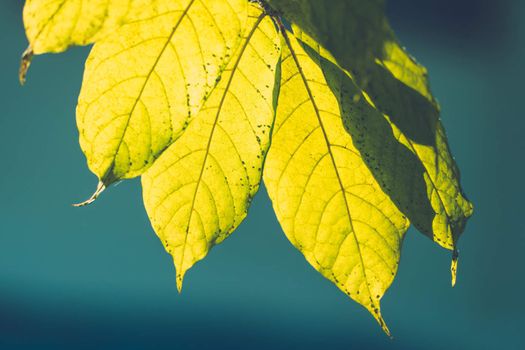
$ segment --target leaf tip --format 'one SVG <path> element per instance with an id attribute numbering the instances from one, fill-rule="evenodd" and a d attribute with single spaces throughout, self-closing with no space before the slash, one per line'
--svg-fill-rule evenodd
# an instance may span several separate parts
<path id="1" fill-rule="evenodd" d="M 73 204 L 74 207 L 81 207 L 86 206 L 94 202 L 106 188 L 106 185 L 101 181 L 100 180 L 95 191 L 91 196 L 91 197 L 84 201 L 80 203 Z"/>
<path id="2" fill-rule="evenodd" d="M 19 81 L 21 85 L 25 85 L 27 73 L 29 68 L 34 54 L 33 50 L 30 45 L 23 53 L 22 56 L 19 69 Z"/>
<path id="3" fill-rule="evenodd" d="M 177 289 L 179 294 L 183 293 L 182 292 L 183 283 L 184 277 L 184 273 L 177 273 L 176 279 Z"/>
<path id="4" fill-rule="evenodd" d="M 459 252 L 455 247 L 452 254 L 451 269 L 450 267 L 451 273 L 451 283 L 452 287 L 455 287 L 457 280 L 457 273 L 459 256 Z"/>
<path id="5" fill-rule="evenodd" d="M 386 323 L 380 313 L 377 313 L 375 316 L 377 321 L 386 335 L 391 339 L 393 339 L 393 337 Z"/>
<path id="6" fill-rule="evenodd" d="M 379 324 L 383 331 L 389 338 L 393 339 L 393 337 L 387 325 L 382 316 L 379 303 L 375 304 L 372 300 L 372 304 L 368 307 L 367 308 Z"/>

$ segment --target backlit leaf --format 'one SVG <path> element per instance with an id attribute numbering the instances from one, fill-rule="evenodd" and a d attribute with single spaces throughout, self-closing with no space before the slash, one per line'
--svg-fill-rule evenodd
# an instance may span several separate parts
<path id="1" fill-rule="evenodd" d="M 370 103 L 384 114 L 394 134 L 385 139 L 384 122 L 367 120 L 376 127 L 367 131 L 367 143 L 375 145 L 366 149 L 365 160 L 384 190 L 396 203 L 418 229 L 445 248 L 454 249 L 472 211 L 472 205 L 464 196 L 459 183 L 459 171 L 450 153 L 443 127 L 439 119 L 439 106 L 430 92 L 426 69 L 420 65 L 401 48 L 384 15 L 384 0 L 336 0 L 330 1 L 308 0 L 269 0 L 271 4 L 292 22 L 295 34 L 300 38 L 304 30 L 333 55 L 335 63 L 352 74 L 355 81 Z M 349 131 L 356 128 L 346 120 L 345 126 Z"/>
<path id="2" fill-rule="evenodd" d="M 131 10 L 132 5 L 143 7 L 148 3 L 144 0 L 92 0 L 88 1 L 80 0 L 26 0 L 23 13 L 25 29 L 33 52 L 39 54 L 50 52 L 61 52 L 73 45 L 86 45 L 105 35 L 119 27 Z"/>
<path id="3" fill-rule="evenodd" d="M 158 6 L 145 7 L 142 19 L 126 24 L 114 33 L 96 43 L 88 59 L 77 109 L 77 121 L 82 149 L 86 155 L 89 167 L 106 186 L 120 179 L 131 178 L 143 173 L 164 150 L 180 136 L 193 116 L 198 112 L 207 96 L 215 85 L 239 44 L 248 19 L 248 3 L 243 0 L 173 0 Z"/>
<path id="4" fill-rule="evenodd" d="M 396 155 L 385 151 L 386 143 L 383 138 L 384 146 L 372 149 L 367 160 L 371 168 L 390 169 L 405 178 L 408 186 L 404 188 L 398 185 L 399 181 L 384 172 L 376 172 L 376 176 L 385 182 L 385 190 L 396 202 L 403 202 L 402 197 L 412 196 L 412 201 L 404 201 L 401 208 L 419 230 L 443 247 L 451 250 L 455 249 L 460 235 L 464 230 L 467 220 L 472 214 L 472 204 L 466 199 L 460 186 L 460 176 L 455 162 L 450 152 L 444 129 L 440 120 L 438 106 L 430 101 L 422 94 L 417 93 L 398 80 L 380 63 L 373 68 L 377 71 L 366 87 L 367 97 L 375 107 L 383 113 L 393 132 L 393 137 L 388 141 L 398 148 L 401 146 L 409 151 L 419 162 L 408 167 L 400 161 L 393 166 L 385 167 L 385 163 L 392 163 Z M 400 63 L 390 68 L 400 70 L 403 66 L 410 67 L 410 63 Z M 411 76 L 407 72 L 404 77 Z M 422 74 L 419 79 L 425 79 Z"/>
<path id="5" fill-rule="evenodd" d="M 76 115 L 81 147 L 91 170 L 100 179 L 95 195 L 81 205 L 91 203 L 106 187 L 119 180 L 142 176 L 143 200 L 153 228 L 175 263 L 179 291 L 186 272 L 233 232 L 245 218 L 252 199 L 259 187 L 262 174 L 281 226 L 290 241 L 320 273 L 370 312 L 389 335 L 379 303 L 397 273 L 403 239 L 410 222 L 440 245 L 453 251 L 452 273 L 454 285 L 458 263 L 457 242 L 473 209 L 461 190 L 457 166 L 452 158 L 439 116 L 439 107 L 430 90 L 426 71 L 400 45 L 385 17 L 384 0 L 233 0 L 28 0 L 24 8 L 24 22 L 30 45 L 23 57 L 20 73 L 22 83 L 33 54 L 64 51 L 68 46 L 95 43 L 86 64 Z"/>
<path id="6" fill-rule="evenodd" d="M 173 255 L 177 273 L 177 283 L 180 290 L 185 272 L 206 255 L 212 246 L 224 240 L 245 218 L 251 199 L 258 190 L 264 158 L 269 147 L 271 129 L 273 124 L 275 101 L 274 81 L 280 52 L 280 41 L 273 22 L 257 7 L 252 7 L 249 27 L 242 39 L 242 44 L 234 54 L 229 66 L 223 73 L 218 84 L 199 113 L 189 125 L 184 134 L 163 153 L 143 176 L 144 202 L 153 226 L 168 252 Z"/>
<path id="7" fill-rule="evenodd" d="M 23 55 L 19 74 L 20 82 L 24 84 L 26 74 L 32 59 L 33 54 L 40 54 L 52 52 L 57 53 L 65 50 L 72 45 L 85 45 L 93 42 L 103 37 L 119 27 L 126 21 L 130 20 L 141 14 L 135 10 L 154 5 L 154 1 L 140 0 L 92 0 L 88 1 L 80 0 L 26 0 L 23 13 L 24 24 L 29 42 L 29 46 Z"/>
<path id="8" fill-rule="evenodd" d="M 299 43 L 294 37 L 286 37 L 283 50 L 281 88 L 272 144 L 266 163 L 264 178 L 278 218 L 288 238 L 305 256 L 309 263 L 351 297 L 369 310 L 388 334 L 387 328 L 381 316 L 379 301 L 391 283 L 397 270 L 403 236 L 408 226 L 407 220 L 383 191 L 363 160 L 359 151 L 354 145 L 355 140 L 347 133 L 341 122 L 345 112 L 340 107 L 340 98 L 354 98 L 354 95 L 342 96 L 340 92 L 348 86 L 349 78 L 338 67 L 322 57 L 329 54 L 318 47 L 312 48 Z M 354 87 L 355 96 L 359 97 L 358 89 Z"/>

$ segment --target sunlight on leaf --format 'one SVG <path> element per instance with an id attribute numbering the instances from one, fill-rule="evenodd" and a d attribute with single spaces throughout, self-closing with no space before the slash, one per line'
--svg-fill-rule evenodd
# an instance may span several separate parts
<path id="1" fill-rule="evenodd" d="M 372 314 L 386 334 L 390 334 L 380 311 L 380 301 L 397 273 L 403 239 L 410 223 L 444 248 L 452 250 L 452 286 L 456 283 L 458 264 L 457 242 L 473 210 L 461 188 L 458 168 L 451 154 L 441 119 L 439 106 L 431 92 L 426 70 L 401 47 L 386 19 L 384 0 L 203 0 L 27 0 L 24 9 L 24 22 L 30 47 L 23 53 L 19 74 L 22 84 L 34 54 L 65 51 L 69 46 L 95 43 L 87 60 L 76 113 L 80 142 L 90 170 L 100 179 L 94 195 L 76 206 L 91 204 L 110 184 L 142 175 L 143 200 L 153 228 L 173 260 L 179 292 L 186 272 L 233 232 L 244 219 L 263 176 L 278 219 L 288 239 L 320 273 Z"/>
<path id="2" fill-rule="evenodd" d="M 173 257 L 177 272 L 177 283 L 180 291 L 183 278 L 187 270 L 204 257 L 212 246 L 221 242 L 240 224 L 247 214 L 248 207 L 259 186 L 264 158 L 269 147 L 271 130 L 273 123 L 275 103 L 274 83 L 279 55 L 279 38 L 272 20 L 254 6 L 250 14 L 251 21 L 248 31 L 243 37 L 241 46 L 234 54 L 231 62 L 220 78 L 220 82 L 182 136 L 166 150 L 142 178 L 145 205 L 154 228 L 166 249 Z"/>
<path id="3" fill-rule="evenodd" d="M 285 36 L 286 46 L 283 50 L 281 90 L 271 150 L 268 155 L 264 178 L 278 218 L 288 238 L 305 256 L 308 262 L 343 291 L 370 311 L 388 335 L 389 333 L 380 311 L 379 301 L 393 280 L 398 266 L 401 243 L 409 222 L 384 193 L 353 144 L 353 140 L 343 127 L 338 99 L 342 98 L 338 91 L 343 89 L 342 81 L 349 79 L 340 69 L 320 56 L 329 55 L 318 47 L 314 48 L 306 47 L 294 38 Z M 336 86 L 330 87 L 328 75 Z"/>
<path id="4" fill-rule="evenodd" d="M 80 144 L 87 158 L 89 167 L 106 186 L 121 179 L 134 177 L 143 173 L 163 151 L 181 135 L 191 119 L 200 109 L 206 97 L 216 84 L 224 69 L 238 46 L 248 18 L 248 4 L 242 0 L 219 0 L 208 2 L 191 0 L 166 2 L 164 6 L 146 7 L 142 19 L 122 26 L 117 32 L 96 43 L 88 59 L 77 109 L 77 122 L 80 134 Z"/>
<path id="5" fill-rule="evenodd" d="M 137 15 L 135 9 L 151 5 L 152 1 L 140 0 L 92 0 L 88 1 L 78 0 L 26 0 L 23 13 L 24 24 L 29 42 L 29 46 L 23 56 L 20 71 L 20 80 L 23 85 L 25 81 L 25 76 L 29 67 L 33 54 L 54 53 L 62 52 L 72 45 L 85 45 L 93 42 L 103 37 Z"/>
<path id="6" fill-rule="evenodd" d="M 23 13 L 26 32 L 33 52 L 39 54 L 51 52 L 62 52 L 72 45 L 87 45 L 106 35 L 120 26 L 131 9 L 132 5 L 145 6 L 148 2 L 144 0 L 92 0 L 88 1 L 78 0 L 26 0 Z"/>
<path id="7" fill-rule="evenodd" d="M 390 28 L 384 13 L 385 3 L 381 0 L 335 0 L 331 1 L 301 0 L 269 0 L 280 11 L 291 21 L 295 35 L 301 38 L 303 30 L 334 56 L 333 62 L 350 73 L 368 101 L 377 109 L 383 113 L 395 135 L 385 140 L 369 140 L 377 146 L 369 149 L 365 160 L 385 191 L 419 230 L 446 249 L 453 250 L 472 212 L 472 205 L 464 195 L 459 182 L 459 172 L 450 151 L 439 116 L 439 107 L 430 91 L 426 69 L 420 65 L 402 49 Z M 369 130 L 367 137 L 374 138 L 385 133 L 382 125 L 379 133 Z M 346 129 L 355 129 L 355 125 L 345 124 Z M 378 126 L 382 123 L 378 120 L 369 122 Z M 410 188 L 411 182 L 417 185 Z M 413 157 L 405 153 L 412 152 Z"/>

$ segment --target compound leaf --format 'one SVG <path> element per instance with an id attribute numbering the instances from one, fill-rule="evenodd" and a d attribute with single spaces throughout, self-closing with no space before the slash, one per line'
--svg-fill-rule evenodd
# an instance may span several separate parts
<path id="1" fill-rule="evenodd" d="M 180 291 L 184 274 L 198 261 L 204 258 L 212 246 L 224 240 L 245 218 L 251 199 L 258 190 L 264 158 L 269 147 L 271 130 L 273 123 L 277 89 L 274 84 L 280 53 L 280 41 L 273 22 L 258 7 L 252 6 L 249 29 L 242 39 L 242 43 L 222 75 L 219 83 L 207 100 L 200 112 L 190 124 L 184 134 L 165 151 L 142 177 L 145 205 L 153 226 L 166 249 L 173 257 L 177 272 L 177 283 Z"/>
<path id="2" fill-rule="evenodd" d="M 77 123 L 80 135 L 80 144 L 87 158 L 89 167 L 105 186 L 121 179 L 131 178 L 142 174 L 166 148 L 181 135 L 192 117 L 197 114 L 204 101 L 215 85 L 239 44 L 248 21 L 248 3 L 244 0 L 179 0 L 159 3 L 163 6 L 146 6 L 142 18 L 124 25 L 115 32 L 96 43 L 87 61 L 77 109 Z"/>
<path id="3" fill-rule="evenodd" d="M 278 218 L 289 240 L 303 253 L 310 264 L 352 298 L 369 310 L 387 333 L 389 333 L 380 311 L 380 299 L 393 280 L 397 270 L 402 240 L 408 226 L 407 220 L 383 191 L 364 161 L 352 138 L 344 128 L 340 118 L 345 118 L 340 107 L 341 94 L 336 92 L 343 89 L 348 78 L 343 71 L 323 57 L 330 55 L 318 46 L 311 47 L 286 34 L 283 52 L 281 89 L 272 143 L 265 166 L 264 179 Z"/>
<path id="4" fill-rule="evenodd" d="M 389 335 L 380 310 L 380 300 L 393 281 L 397 271 L 403 238 L 410 222 L 443 247 L 454 250 L 452 268 L 454 284 L 457 267 L 457 242 L 473 209 L 463 193 L 439 115 L 439 107 L 430 90 L 426 71 L 400 46 L 384 15 L 384 0 L 267 0 L 144 0 L 26 0 L 24 22 L 30 46 L 24 54 L 20 72 L 22 83 L 33 54 L 64 51 L 71 45 L 95 44 L 87 61 L 77 109 L 80 144 L 90 168 L 100 180 L 96 193 L 82 205 L 92 202 L 110 183 L 142 175 L 144 203 L 153 227 L 168 252 L 173 256 L 180 291 L 186 271 L 206 256 L 211 248 L 229 236 L 242 222 L 259 187 L 262 174 L 278 218 L 288 238 L 313 267 L 370 312 Z"/>

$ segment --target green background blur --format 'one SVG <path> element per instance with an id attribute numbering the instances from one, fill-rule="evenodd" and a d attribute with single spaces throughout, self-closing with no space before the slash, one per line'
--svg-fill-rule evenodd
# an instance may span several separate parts
<path id="1" fill-rule="evenodd" d="M 225 243 L 213 249 L 209 256 L 188 273 L 183 294 L 177 295 L 173 263 L 153 232 L 145 214 L 138 180 L 124 182 L 108 191 L 94 205 L 78 210 L 69 205 L 87 198 L 96 186 L 96 178 L 89 172 L 78 145 L 74 111 L 88 48 L 75 48 L 64 54 L 35 57 L 25 88 L 20 87 L 17 80 L 18 58 L 27 45 L 21 18 L 22 0 L 0 0 L 0 255 L 0 349 L 153 348 L 163 346 L 175 349 L 469 349 L 525 349 L 525 246 L 524 203 L 525 117 L 523 112 L 525 71 L 525 5 L 524 1 L 452 0 L 390 0 L 389 16 L 403 44 L 429 69 L 433 91 L 440 101 L 451 146 L 461 170 L 464 189 L 475 205 L 475 212 L 460 243 L 461 254 L 458 286 L 451 290 L 449 273 L 450 255 L 412 229 L 408 233 L 397 278 L 383 300 L 383 313 L 396 339 L 388 339 L 369 314 L 311 268 L 285 238 L 278 225 L 265 190 L 256 197 L 247 220 Z"/>

